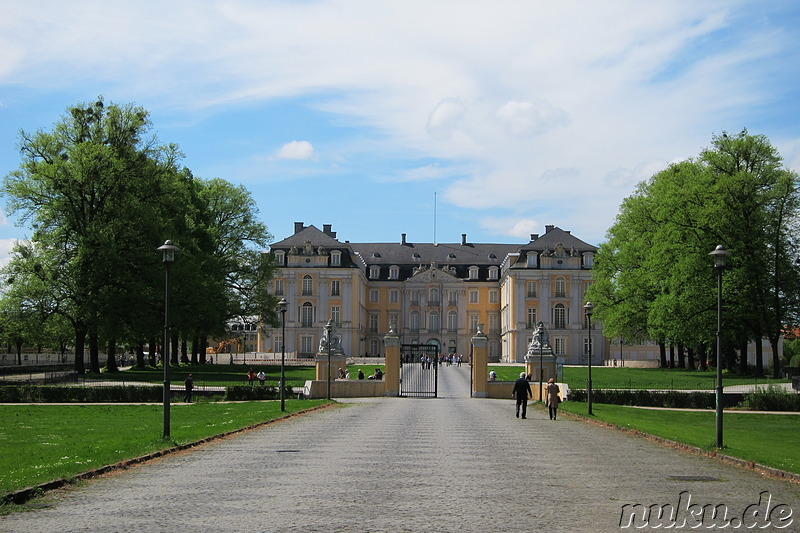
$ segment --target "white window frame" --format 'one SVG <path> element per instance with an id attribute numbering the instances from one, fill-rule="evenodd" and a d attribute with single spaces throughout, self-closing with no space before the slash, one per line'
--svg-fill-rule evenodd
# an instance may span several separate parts
<path id="1" fill-rule="evenodd" d="M 341 259 L 342 255 L 341 251 L 336 250 L 331 252 L 330 258 L 330 262 L 331 266 L 341 266 Z"/>

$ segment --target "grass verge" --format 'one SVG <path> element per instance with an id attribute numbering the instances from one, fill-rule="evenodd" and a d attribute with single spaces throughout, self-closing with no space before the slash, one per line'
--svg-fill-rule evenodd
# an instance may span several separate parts
<path id="1" fill-rule="evenodd" d="M 278 401 L 262 402 L 213 403 L 178 404 L 171 407 L 171 439 L 163 439 L 163 411 L 161 405 L 5 405 L 0 412 L 0 491 L 1 495 L 60 479 L 69 479 L 88 471 L 251 426 L 324 404 L 328 400 L 286 400 L 286 413 L 280 411 L 280 405 Z"/>
<path id="2" fill-rule="evenodd" d="M 800 415 L 786 415 L 725 412 L 723 418 L 723 441 L 726 447 L 718 453 L 800 475 L 800 452 L 797 447 L 797 437 L 800 433 Z M 643 409 L 634 407 L 603 404 L 593 404 L 593 416 L 587 418 L 608 423 L 619 427 L 633 430 L 710 451 L 715 448 L 715 411 L 687 411 Z M 559 409 L 582 416 L 586 416 L 587 404 L 577 402 L 563 402 Z"/>

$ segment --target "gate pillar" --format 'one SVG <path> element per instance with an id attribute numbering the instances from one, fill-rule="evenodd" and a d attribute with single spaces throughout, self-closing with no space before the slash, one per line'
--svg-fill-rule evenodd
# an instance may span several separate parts
<path id="1" fill-rule="evenodd" d="M 396 397 L 400 395 L 400 339 L 394 330 L 394 326 L 390 325 L 390 331 L 384 336 L 385 354 L 385 395 Z"/>
<path id="2" fill-rule="evenodd" d="M 476 333 L 471 340 L 473 348 L 472 362 L 472 396 L 479 398 L 488 398 L 488 337 L 482 332 L 483 324 L 479 324 Z"/>

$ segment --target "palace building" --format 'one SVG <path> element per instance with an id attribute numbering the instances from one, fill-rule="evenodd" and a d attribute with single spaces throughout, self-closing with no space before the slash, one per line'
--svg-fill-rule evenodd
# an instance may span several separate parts
<path id="1" fill-rule="evenodd" d="M 469 355 L 471 338 L 480 329 L 488 336 L 489 361 L 522 362 L 539 321 L 547 328 L 554 353 L 563 364 L 586 364 L 590 340 L 583 309 L 586 289 L 592 281 L 591 269 L 597 248 L 553 225 L 545 225 L 545 234 L 532 234 L 529 242 L 521 244 L 470 243 L 464 233 L 460 243 L 411 243 L 403 233 L 397 243 L 355 243 L 339 240 L 328 223 L 321 229 L 296 221 L 293 234 L 269 247 L 277 267 L 272 284 L 273 295 L 288 300 L 285 326 L 260 330 L 259 351 L 281 353 L 282 331 L 286 332 L 285 349 L 288 357 L 313 357 L 329 320 L 335 324 L 335 333 L 346 356 L 383 356 L 383 338 L 392 328 L 400 337 L 400 343 L 433 345 L 442 353 Z M 601 329 L 593 330 L 593 364 L 601 363 L 607 357 L 608 343 L 603 340 Z"/>

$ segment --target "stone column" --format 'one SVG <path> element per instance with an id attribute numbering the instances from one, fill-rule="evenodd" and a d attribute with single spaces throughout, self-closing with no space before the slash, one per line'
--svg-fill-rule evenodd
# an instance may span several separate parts
<path id="1" fill-rule="evenodd" d="M 479 324 L 477 332 L 472 338 L 471 341 L 473 347 L 472 364 L 473 397 L 484 398 L 488 398 L 488 337 L 482 332 L 483 324 Z"/>
<path id="2" fill-rule="evenodd" d="M 384 377 L 386 389 L 385 394 L 388 396 L 397 397 L 400 393 L 400 338 L 394 330 L 394 326 L 392 325 L 388 334 L 384 336 L 385 352 L 385 375 Z"/>

